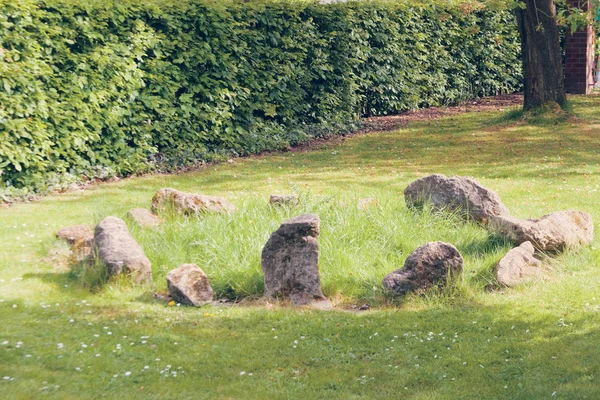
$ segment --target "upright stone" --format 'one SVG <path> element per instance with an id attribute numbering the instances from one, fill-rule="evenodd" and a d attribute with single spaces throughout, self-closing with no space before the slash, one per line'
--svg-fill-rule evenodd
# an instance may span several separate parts
<path id="1" fill-rule="evenodd" d="M 196 264 L 184 264 L 179 267 L 169 272 L 166 277 L 169 292 L 172 298 L 177 302 L 186 305 L 190 305 L 198 307 L 210 302 L 213 300 L 213 291 L 211 287 L 207 276 Z"/>
<path id="2" fill-rule="evenodd" d="M 305 305 L 310 303 L 314 300 L 326 300 L 321 290 L 318 263 L 319 251 L 318 238 L 320 227 L 320 220 L 318 216 L 313 214 L 304 214 L 291 219 L 283 223 L 271 236 L 262 251 L 262 268 L 264 275 L 265 297 L 290 298 L 295 305 Z"/>
<path id="3" fill-rule="evenodd" d="M 152 200 L 152 212 L 159 213 L 171 208 L 177 212 L 185 214 L 197 214 L 205 212 L 210 212 L 223 213 L 235 211 L 235 206 L 224 198 L 220 197 L 189 193 L 182 192 L 171 188 L 162 188 L 154 196 Z"/>
<path id="4" fill-rule="evenodd" d="M 449 279 L 451 280 L 457 277 L 461 274 L 464 262 L 462 257 L 458 251 L 453 245 L 442 242 L 430 242 L 418 248 L 407 258 L 403 267 L 390 273 L 384 278 L 383 283 L 384 288 L 397 296 L 402 296 L 409 292 L 427 289 L 436 286 L 441 288 L 447 284 Z"/>
<path id="5" fill-rule="evenodd" d="M 136 283 L 144 283 L 152 281 L 152 274 L 151 265 L 142 248 L 129 233 L 127 226 L 123 220 L 113 216 L 110 216 L 103 219 L 95 228 L 94 245 L 95 254 L 102 263 L 107 267 L 109 275 L 126 274 L 132 277 Z"/>
<path id="6" fill-rule="evenodd" d="M 509 215 L 509 211 L 495 192 L 485 188 L 472 178 L 456 176 L 449 178 L 440 174 L 434 174 L 413 182 L 404 190 L 405 200 L 408 207 L 420 208 L 429 202 L 435 211 L 443 210 L 451 212 L 457 212 L 463 216 L 485 224 L 493 217 L 499 215 Z"/>

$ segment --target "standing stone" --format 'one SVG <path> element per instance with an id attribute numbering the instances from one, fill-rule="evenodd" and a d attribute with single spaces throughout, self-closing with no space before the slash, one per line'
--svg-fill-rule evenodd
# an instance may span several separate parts
<path id="1" fill-rule="evenodd" d="M 509 216 L 509 211 L 496 193 L 485 188 L 472 178 L 455 176 L 449 178 L 440 174 L 434 174 L 411 183 L 404 191 L 405 200 L 408 207 L 420 208 L 429 202 L 435 211 L 443 210 L 451 212 L 457 212 L 463 216 L 485 224 L 493 217 L 498 215 Z"/>
<path id="2" fill-rule="evenodd" d="M 555 253 L 570 249 L 574 250 L 591 243 L 594 237 L 594 227 L 592 218 L 587 212 L 569 210 L 557 212 L 535 219 L 523 220 L 511 217 L 495 217 L 491 219 L 487 228 L 492 232 L 507 238 L 519 245 L 527 241 L 531 242 L 535 248 L 541 251 Z"/>
<path id="3" fill-rule="evenodd" d="M 130 234 L 124 221 L 113 216 L 105 217 L 96 227 L 94 239 L 95 254 L 102 263 L 106 265 L 109 275 L 124 274 L 130 275 L 136 283 L 144 283 L 152 281 L 151 263 L 145 255 L 141 247 Z"/>
<path id="4" fill-rule="evenodd" d="M 270 198 L 269 203 L 273 205 L 288 205 L 293 206 L 298 205 L 299 201 L 299 199 L 298 195 L 270 195 Z"/>
<path id="5" fill-rule="evenodd" d="M 177 302 L 186 305 L 190 305 L 199 307 L 213 300 L 213 291 L 211 287 L 207 276 L 196 264 L 184 264 L 179 267 L 169 272 L 166 277 L 169 292 L 172 298 Z"/>
<path id="6" fill-rule="evenodd" d="M 496 274 L 498 282 L 502 285 L 510 287 L 527 281 L 535 277 L 540 275 L 542 263 L 534 257 L 535 249 L 531 242 L 527 241 L 519 246 L 511 250 L 501 259 L 496 268 Z"/>
<path id="7" fill-rule="evenodd" d="M 235 211 L 235 206 L 222 197 L 210 196 L 183 192 L 170 188 L 162 188 L 154 196 L 152 200 L 152 212 L 159 213 L 171 208 L 179 213 L 188 214 L 197 214 L 207 212 L 225 213 Z"/>
<path id="8" fill-rule="evenodd" d="M 385 289 L 390 291 L 397 296 L 401 296 L 406 294 L 411 291 L 421 290 L 430 288 L 434 286 L 442 287 L 446 284 L 448 279 L 452 279 L 457 277 L 461 274 L 464 262 L 462 257 L 458 251 L 453 245 L 442 242 L 432 242 L 424 245 L 415 250 L 406 260 L 402 268 L 392 272 L 385 277 L 383 281 L 383 285 Z"/>
<path id="9" fill-rule="evenodd" d="M 270 297 L 290 298 L 295 305 L 305 305 L 310 303 L 314 300 L 326 300 L 321 290 L 318 263 L 319 251 L 318 238 L 320 227 L 320 220 L 318 216 L 313 214 L 304 214 L 291 219 L 285 222 L 271 235 L 262 252 L 262 269 L 264 274 L 265 296 Z"/>
<path id="10" fill-rule="evenodd" d="M 67 241 L 68 244 L 72 246 L 79 245 L 91 244 L 94 237 L 94 232 L 92 226 L 85 224 L 83 225 L 76 225 L 68 227 L 63 228 L 57 231 L 56 236 L 60 239 Z"/>
<path id="11" fill-rule="evenodd" d="M 160 225 L 160 218 L 148 210 L 143 208 L 136 208 L 128 211 L 127 216 L 137 223 L 140 227 L 145 228 L 151 228 Z"/>

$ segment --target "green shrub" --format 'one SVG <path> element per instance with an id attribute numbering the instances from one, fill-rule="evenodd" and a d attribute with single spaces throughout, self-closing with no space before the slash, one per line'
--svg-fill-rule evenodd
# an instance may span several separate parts
<path id="1" fill-rule="evenodd" d="M 118 176 L 270 150 L 284 149 L 317 136 L 324 136 L 354 129 L 360 116 L 388 114 L 414 108 L 455 103 L 463 99 L 518 90 L 521 81 L 517 32 L 509 12 L 477 9 L 470 5 L 414 4 L 407 2 L 353 2 L 324 5 L 312 2 L 262 2 L 217 4 L 209 1 L 180 1 L 0 0 L 0 188 L 40 188 L 66 174 L 87 179 L 108 168 Z"/>

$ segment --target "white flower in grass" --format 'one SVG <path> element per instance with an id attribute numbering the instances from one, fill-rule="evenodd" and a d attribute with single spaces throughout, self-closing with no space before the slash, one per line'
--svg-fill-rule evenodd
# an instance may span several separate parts
<path id="1" fill-rule="evenodd" d="M 129 372 L 128 370 L 127 373 L 126 371 L 124 375 L 126 376 L 130 376 L 131 374 L 130 370 Z"/>

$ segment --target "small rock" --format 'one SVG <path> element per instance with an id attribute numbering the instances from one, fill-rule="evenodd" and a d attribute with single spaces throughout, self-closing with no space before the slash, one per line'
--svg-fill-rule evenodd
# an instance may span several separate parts
<path id="1" fill-rule="evenodd" d="M 366 210 L 373 207 L 373 208 L 378 206 L 378 200 L 375 198 L 365 198 L 363 199 L 359 199 L 358 204 L 357 206 L 359 210 Z"/>
<path id="2" fill-rule="evenodd" d="M 499 215 L 508 216 L 509 212 L 496 193 L 485 188 L 472 178 L 455 176 L 448 178 L 440 174 L 435 174 L 412 182 L 404 191 L 406 206 L 420 208 L 429 202 L 436 211 L 444 210 L 451 212 L 457 212 L 467 218 L 486 224 L 490 218 Z"/>
<path id="3" fill-rule="evenodd" d="M 179 213 L 188 214 L 197 214 L 205 212 L 210 212 L 223 213 L 235 211 L 235 206 L 222 197 L 211 196 L 196 194 L 182 192 L 171 188 L 162 188 L 154 196 L 152 200 L 152 212 L 159 213 L 171 208 Z"/>
<path id="4" fill-rule="evenodd" d="M 144 283 L 152 281 L 151 263 L 145 255 L 141 247 L 130 234 L 124 221 L 114 216 L 110 216 L 103 219 L 95 228 L 94 245 L 95 256 L 107 267 L 109 275 L 124 274 L 131 275 L 136 283 Z"/>
<path id="5" fill-rule="evenodd" d="M 184 264 L 179 267 L 169 272 L 166 278 L 169 292 L 174 301 L 185 305 L 189 305 L 199 307 L 213 300 L 213 291 L 210 285 L 207 275 L 195 264 Z"/>
<path id="6" fill-rule="evenodd" d="M 313 214 L 304 214 L 291 219 L 283 223 L 271 236 L 262 251 L 262 268 L 264 275 L 265 297 L 275 297 L 290 298 L 295 305 L 306 305 L 314 301 L 324 301 L 328 300 L 322 295 L 318 265 L 319 250 L 318 239 L 320 227 L 320 220 L 318 216 Z"/>
<path id="7" fill-rule="evenodd" d="M 92 226 L 85 224 L 83 225 L 76 225 L 64 228 L 58 230 L 56 234 L 57 238 L 67 241 L 70 246 L 91 245 L 94 237 L 94 232 Z"/>
<path id="8" fill-rule="evenodd" d="M 488 227 L 490 231 L 505 237 L 519 245 L 527 241 L 531 242 L 537 250 L 553 253 L 560 252 L 568 249 L 574 250 L 591 243 L 594 237 L 594 227 L 592 218 L 587 212 L 569 210 L 557 212 L 535 219 L 523 220 L 511 217 L 499 216 L 491 219 Z"/>
<path id="9" fill-rule="evenodd" d="M 496 268 L 496 274 L 498 282 L 502 285 L 510 287 L 528 281 L 535 277 L 540 275 L 542 263 L 534 257 L 535 249 L 531 242 L 527 241 L 519 246 L 511 250 L 501 259 Z"/>
<path id="10" fill-rule="evenodd" d="M 141 227 L 146 228 L 150 228 L 158 226 L 161 222 L 159 217 L 148 210 L 143 208 L 136 208 L 128 211 L 127 215 Z"/>
<path id="11" fill-rule="evenodd" d="M 297 195 L 270 195 L 270 204 L 275 205 L 298 205 L 299 203 L 299 196 Z"/>
<path id="12" fill-rule="evenodd" d="M 399 296 L 407 294 L 408 292 L 431 288 L 435 285 L 441 288 L 447 283 L 448 278 L 452 279 L 457 277 L 461 274 L 464 262 L 462 257 L 458 251 L 453 245 L 442 242 L 432 242 L 424 245 L 415 250 L 406 260 L 402 268 L 392 272 L 385 277 L 383 281 L 383 285 L 385 289 L 391 291 L 394 295 Z"/>

